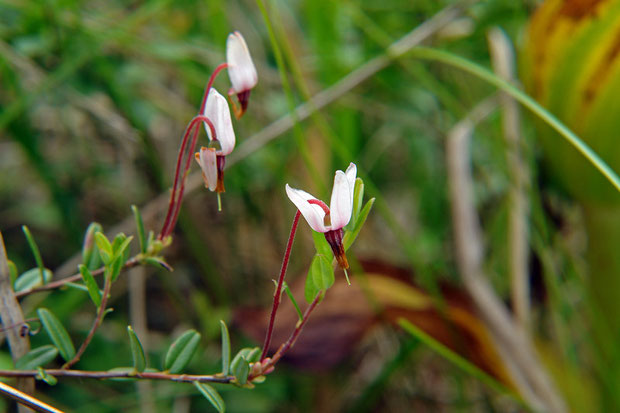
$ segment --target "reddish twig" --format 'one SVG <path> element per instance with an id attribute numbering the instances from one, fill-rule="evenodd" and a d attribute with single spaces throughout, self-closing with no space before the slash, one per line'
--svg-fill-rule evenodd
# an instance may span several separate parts
<path id="1" fill-rule="evenodd" d="M 319 291 L 311 303 L 305 311 L 302 319 L 297 324 L 295 329 L 289 337 L 287 341 L 281 345 L 269 362 L 262 366 L 262 370 L 265 371 L 274 366 L 281 358 L 295 343 L 303 328 L 308 320 L 310 315 L 315 308 L 323 297 L 325 293 L 324 291 Z"/>
<path id="2" fill-rule="evenodd" d="M 70 377 L 94 379 L 100 379 L 131 378 L 153 380 L 164 380 L 176 382 L 198 382 L 229 383 L 234 380 L 234 376 L 204 375 L 172 374 L 161 372 L 150 372 L 122 371 L 87 371 L 64 369 L 45 369 L 44 372 L 48 375 L 56 377 Z M 40 374 L 39 370 L 0 370 L 0 377 L 35 377 Z"/>
<path id="3" fill-rule="evenodd" d="M 298 209 L 294 218 L 289 237 L 277 284 L 276 290 L 274 295 L 274 299 L 268 327 L 261 356 L 261 361 L 266 357 L 273 333 L 275 319 L 281 298 L 282 289 L 287 268 L 296 231 L 301 214 Z"/>
<path id="4" fill-rule="evenodd" d="M 79 361 L 84 352 L 94 336 L 94 334 L 98 328 L 101 324 L 103 320 L 106 308 L 108 297 L 110 293 L 112 281 L 110 276 L 107 276 L 104 283 L 104 289 L 103 294 L 100 305 L 98 309 L 97 315 L 89 332 L 86 338 L 78 350 L 75 356 L 69 361 L 65 363 L 62 367 L 63 370 L 68 368 L 72 366 Z"/>

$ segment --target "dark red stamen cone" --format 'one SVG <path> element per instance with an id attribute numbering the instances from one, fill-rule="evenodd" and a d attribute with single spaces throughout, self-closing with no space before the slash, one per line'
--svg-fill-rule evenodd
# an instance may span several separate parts
<path id="1" fill-rule="evenodd" d="M 343 230 L 341 229 L 329 231 L 324 233 L 325 237 L 329 244 L 335 256 L 340 267 L 344 269 L 348 269 L 349 265 L 345 254 L 344 247 L 342 242 L 343 236 Z"/>

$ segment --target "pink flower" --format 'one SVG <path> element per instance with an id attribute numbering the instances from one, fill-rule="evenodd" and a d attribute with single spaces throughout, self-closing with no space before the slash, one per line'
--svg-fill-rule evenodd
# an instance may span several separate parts
<path id="1" fill-rule="evenodd" d="M 340 266 L 345 269 L 349 267 L 344 251 L 344 247 L 342 243 L 343 232 L 342 228 L 348 224 L 352 216 L 354 190 L 357 170 L 355 164 L 351 163 L 345 172 L 340 170 L 336 171 L 330 203 L 330 207 L 310 194 L 302 190 L 292 188 L 286 183 L 286 191 L 289 198 L 297 207 L 312 229 L 318 232 L 324 233 Z"/>
<path id="2" fill-rule="evenodd" d="M 228 70 L 229 75 L 232 86 L 228 95 L 236 94 L 240 104 L 240 109 L 234 107 L 237 118 L 240 118 L 247 109 L 251 89 L 256 86 L 258 78 L 256 69 L 243 36 L 237 31 L 228 35 L 226 47 L 226 51 Z"/>
<path id="3" fill-rule="evenodd" d="M 202 147 L 199 152 L 195 154 L 196 160 L 202 169 L 205 186 L 210 190 L 220 193 L 225 191 L 223 180 L 225 163 L 225 156 L 231 153 L 235 145 L 235 136 L 232 124 L 229 107 L 226 100 L 215 88 L 211 88 L 208 95 L 203 115 L 211 122 L 213 129 L 205 122 L 206 131 L 211 143 L 209 147 Z"/>

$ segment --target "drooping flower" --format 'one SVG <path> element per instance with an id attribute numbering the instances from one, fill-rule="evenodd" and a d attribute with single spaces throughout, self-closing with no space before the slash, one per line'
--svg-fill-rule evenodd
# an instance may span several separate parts
<path id="1" fill-rule="evenodd" d="M 229 75 L 232 86 L 229 92 L 229 96 L 236 94 L 241 108 L 238 108 L 233 104 L 236 117 L 240 118 L 247 109 L 251 89 L 257 84 L 258 78 L 256 69 L 253 62 L 247 45 L 242 35 L 237 31 L 228 35 L 226 47 L 226 51 L 228 70 Z"/>
<path id="2" fill-rule="evenodd" d="M 232 124 L 229 107 L 226 100 L 215 88 L 211 88 L 208 95 L 203 115 L 209 120 L 213 127 L 213 130 L 206 121 L 205 126 L 210 142 L 209 147 L 202 147 L 199 152 L 195 154 L 196 160 L 202 169 L 205 186 L 210 190 L 220 193 L 225 191 L 223 179 L 224 175 L 225 160 L 225 156 L 231 153 L 235 145 L 235 136 Z"/>
<path id="3" fill-rule="evenodd" d="M 342 228 L 348 224 L 352 214 L 354 190 L 357 170 L 355 163 L 351 163 L 345 172 L 338 170 L 335 174 L 333 188 L 329 207 L 322 201 L 302 190 L 292 188 L 286 183 L 286 191 L 289 198 L 295 205 L 313 230 L 324 234 L 340 266 L 345 270 L 349 267 L 342 242 L 343 234 Z"/>

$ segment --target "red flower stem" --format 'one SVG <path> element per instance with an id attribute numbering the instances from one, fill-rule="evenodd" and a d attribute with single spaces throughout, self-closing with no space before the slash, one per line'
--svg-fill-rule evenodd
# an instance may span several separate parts
<path id="1" fill-rule="evenodd" d="M 104 285 L 104 289 L 100 305 L 98 309 L 97 315 L 89 332 L 86 338 L 82 344 L 73 358 L 62 366 L 63 371 L 64 370 L 69 368 L 79 361 L 84 352 L 91 341 L 96 331 L 101 324 L 105 313 L 108 297 L 110 293 L 112 281 L 110 275 L 106 275 Z"/>
<path id="2" fill-rule="evenodd" d="M 305 311 L 302 319 L 297 325 L 295 329 L 291 334 L 286 342 L 282 344 L 274 355 L 271 359 L 267 364 L 263 366 L 263 371 L 267 370 L 269 367 L 273 367 L 288 350 L 294 345 L 302 330 L 308 320 L 310 315 L 322 298 L 325 292 L 323 291 L 319 291 L 311 303 Z"/>
<path id="3" fill-rule="evenodd" d="M 266 357 L 272 337 L 276 314 L 280 303 L 283 284 L 288 265 L 292 247 L 296 231 L 301 214 L 298 209 L 294 218 L 285 253 L 283 260 L 274 298 L 269 324 L 260 360 L 262 360 Z"/>
<path id="4" fill-rule="evenodd" d="M 219 72 L 228 67 L 228 63 L 223 63 L 219 65 L 218 65 L 211 75 L 207 84 L 203 97 L 200 108 L 200 114 L 204 114 L 206 103 L 209 93 L 211 87 L 215 79 L 219 73 Z"/>
<path id="5" fill-rule="evenodd" d="M 198 130 L 200 122 L 206 123 L 209 127 L 215 141 L 216 135 L 214 125 L 208 118 L 202 115 L 196 115 L 190 122 L 184 134 L 179 153 L 176 166 L 173 187 L 171 194 L 169 205 L 163 227 L 158 236 L 159 241 L 163 239 L 171 233 L 177 221 L 184 189 L 186 174 L 191 164 L 191 158 L 195 148 L 198 134 Z M 181 168 L 186 152 L 189 153 L 186 160 L 183 173 L 180 172 Z M 188 152 L 186 150 L 187 143 L 191 133 L 192 137 Z M 177 188 L 180 182 L 181 187 L 177 196 Z"/>

